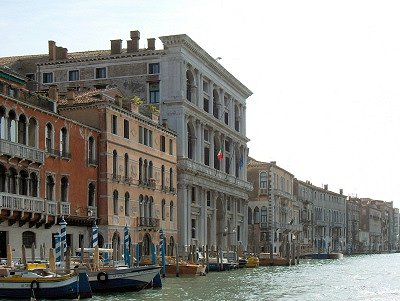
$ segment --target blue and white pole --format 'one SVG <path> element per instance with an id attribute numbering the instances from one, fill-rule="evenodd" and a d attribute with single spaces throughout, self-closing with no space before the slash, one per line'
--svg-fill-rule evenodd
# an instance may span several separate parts
<path id="1" fill-rule="evenodd" d="M 165 277 L 165 264 L 166 266 L 165 257 L 165 239 L 164 234 L 162 229 L 160 229 L 160 247 L 161 259 L 162 265 L 161 274 L 164 279 Z"/>
<path id="2" fill-rule="evenodd" d="M 124 228 L 124 257 L 125 265 L 127 265 L 130 269 L 130 261 L 129 244 L 129 232 L 127 224 Z"/>
<path id="3" fill-rule="evenodd" d="M 97 227 L 96 223 L 95 221 L 92 227 L 92 247 L 95 248 L 98 244 L 98 225 Z"/>
<path id="4" fill-rule="evenodd" d="M 56 233 L 55 236 L 55 245 L 56 257 L 56 261 L 57 263 L 61 262 L 61 237 L 59 233 Z"/>
<path id="5" fill-rule="evenodd" d="M 63 260 L 67 249 L 66 236 L 66 228 L 67 224 L 62 215 L 61 220 L 59 223 L 60 225 L 61 240 L 62 258 Z"/>

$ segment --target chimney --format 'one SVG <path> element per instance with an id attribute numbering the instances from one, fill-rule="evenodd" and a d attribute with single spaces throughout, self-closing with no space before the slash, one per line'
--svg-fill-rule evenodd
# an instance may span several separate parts
<path id="1" fill-rule="evenodd" d="M 276 165 L 276 161 L 271 161 L 270 164 L 272 165 Z"/>
<path id="2" fill-rule="evenodd" d="M 55 101 L 56 102 L 58 102 L 59 98 L 58 90 L 57 85 L 52 85 L 49 87 L 48 94 L 48 98 L 49 98 Z"/>
<path id="3" fill-rule="evenodd" d="M 155 40 L 157 39 L 153 38 L 149 38 L 147 39 L 148 43 L 148 47 L 147 50 L 155 50 Z"/>
<path id="4" fill-rule="evenodd" d="M 122 48 L 122 41 L 121 39 L 117 39 L 115 40 L 111 40 L 111 55 L 120 54 L 121 54 Z"/>
<path id="5" fill-rule="evenodd" d="M 131 53 L 132 52 L 136 52 L 139 50 L 139 46 L 140 32 L 138 31 L 131 31 L 130 34 L 131 40 L 128 40 L 127 43 L 127 52 Z"/>
<path id="6" fill-rule="evenodd" d="M 164 128 L 168 128 L 168 120 L 166 119 L 162 119 L 162 125 Z"/>
<path id="7" fill-rule="evenodd" d="M 49 60 L 53 61 L 56 60 L 56 43 L 54 41 L 50 40 L 48 42 L 49 58 Z"/>
<path id="8" fill-rule="evenodd" d="M 339 192 L 342 196 L 343 194 L 343 189 L 339 189 Z"/>
<path id="9" fill-rule="evenodd" d="M 324 187 L 325 190 L 328 190 L 328 184 L 325 184 Z"/>
<path id="10" fill-rule="evenodd" d="M 67 92 L 66 97 L 68 105 L 69 104 L 73 104 L 74 102 L 75 97 L 74 96 L 74 90 L 72 89 L 68 89 Z"/>

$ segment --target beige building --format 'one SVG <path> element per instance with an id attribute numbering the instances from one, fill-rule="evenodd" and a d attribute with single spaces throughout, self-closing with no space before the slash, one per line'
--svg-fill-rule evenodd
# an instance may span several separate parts
<path id="1" fill-rule="evenodd" d="M 273 252 L 285 255 L 288 250 L 285 249 L 288 243 L 293 243 L 296 239 L 302 228 L 300 224 L 300 208 L 293 196 L 293 184 L 294 176 L 290 173 L 277 165 L 274 161 L 269 163 L 257 161 L 250 158 L 247 168 L 248 178 L 253 184 L 254 189 L 249 196 L 248 221 L 249 225 L 249 246 L 248 250 L 255 253 L 264 252 L 269 252 L 272 248 Z"/>
<path id="2" fill-rule="evenodd" d="M 176 133 L 158 124 L 158 114 L 154 114 L 154 120 L 138 113 L 138 107 L 134 100 L 127 98 L 123 98 L 118 89 L 111 88 L 103 90 L 94 90 L 75 94 L 73 91 L 69 91 L 66 98 L 60 101 L 58 107 L 60 114 L 84 123 L 101 131 L 98 149 L 93 148 L 91 154 L 95 158 L 98 152 L 99 180 L 97 206 L 98 210 L 99 232 L 99 245 L 121 249 L 124 237 L 124 227 L 128 225 L 131 242 L 134 244 L 139 243 L 142 247 L 142 255 L 151 255 L 151 243 L 159 244 L 159 231 L 163 230 L 166 237 L 167 252 L 171 254 L 174 249 L 174 245 L 177 240 L 177 209 L 176 178 Z"/>

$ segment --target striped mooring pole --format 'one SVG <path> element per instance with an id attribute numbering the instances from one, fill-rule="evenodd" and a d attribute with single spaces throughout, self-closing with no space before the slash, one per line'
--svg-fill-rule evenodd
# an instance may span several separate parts
<path id="1" fill-rule="evenodd" d="M 98 244 L 98 227 L 95 222 L 94 225 L 92 227 L 92 246 L 93 248 L 97 246 Z"/>
<path id="2" fill-rule="evenodd" d="M 61 262 L 61 237 L 59 233 L 56 233 L 55 236 L 55 244 L 56 258 L 56 262 Z"/>
<path id="3" fill-rule="evenodd" d="M 61 220 L 59 223 L 60 227 L 61 243 L 62 254 L 62 258 L 64 258 L 65 255 L 67 250 L 66 235 L 66 228 L 67 224 L 62 215 Z"/>

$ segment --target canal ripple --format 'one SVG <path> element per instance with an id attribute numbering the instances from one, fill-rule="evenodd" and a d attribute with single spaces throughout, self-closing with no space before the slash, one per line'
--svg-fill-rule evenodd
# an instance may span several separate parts
<path id="1" fill-rule="evenodd" d="M 163 280 L 164 287 L 160 289 L 145 290 L 138 293 L 123 293 L 100 295 L 95 295 L 93 300 L 100 301 L 108 300 L 112 301 L 161 300 L 173 301 L 180 300 L 196 301 L 207 300 L 258 300 L 341 300 L 400 300 L 400 253 L 395 254 L 383 254 L 352 256 L 346 257 L 342 260 L 301 260 L 299 265 L 290 267 L 261 267 L 253 269 L 244 269 L 233 271 L 209 273 L 206 277 L 169 277 Z"/>

